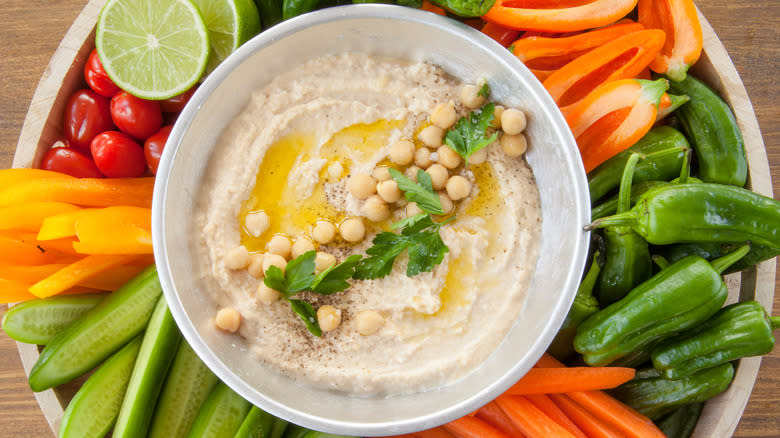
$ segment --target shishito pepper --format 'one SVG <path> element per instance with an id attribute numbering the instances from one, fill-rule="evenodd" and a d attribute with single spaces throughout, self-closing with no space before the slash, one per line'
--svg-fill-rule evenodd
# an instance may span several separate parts
<path id="1" fill-rule="evenodd" d="M 652 252 L 661 256 L 670 262 L 674 262 L 692 254 L 698 255 L 708 260 L 713 260 L 722 256 L 745 244 L 746 242 L 723 243 L 719 242 L 701 242 L 697 243 L 684 243 L 654 247 Z M 750 252 L 736 263 L 728 268 L 724 273 L 727 274 L 744 270 L 761 262 L 780 255 L 780 248 L 772 247 L 763 245 L 751 244 Z"/>
<path id="2" fill-rule="evenodd" d="M 592 220 L 598 219 L 612 215 L 617 212 L 618 202 L 618 195 L 616 195 L 599 204 L 591 209 L 591 216 Z M 666 181 L 646 181 L 641 183 L 632 185 L 631 191 L 630 200 L 632 206 L 649 190 L 668 184 Z"/>
<path id="3" fill-rule="evenodd" d="M 698 256 L 687 257 L 664 269 L 632 290 L 626 297 L 591 316 L 581 324 L 574 340 L 574 347 L 589 365 L 602 366 L 641 350 L 647 349 L 661 341 L 700 324 L 707 320 L 721 308 L 727 298 L 728 290 L 721 276 L 721 272 L 748 252 L 749 247 L 745 246 L 711 263 Z"/>
<path id="4" fill-rule="evenodd" d="M 653 366 L 668 379 L 677 379 L 685 377 L 704 369 L 710 368 L 739 358 L 766 354 L 773 349 L 775 342 L 772 331 L 780 327 L 780 317 L 770 317 L 757 301 L 745 301 L 726 306 L 704 324 L 691 331 L 665 341 L 652 351 Z"/>

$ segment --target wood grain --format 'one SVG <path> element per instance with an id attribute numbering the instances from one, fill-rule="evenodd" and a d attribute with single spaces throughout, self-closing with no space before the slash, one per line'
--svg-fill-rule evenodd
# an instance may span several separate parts
<path id="1" fill-rule="evenodd" d="M 85 4 L 86 0 L 35 1 L 23 0 L 4 0 L 0 28 L 0 92 L 5 102 L 0 109 L 0 168 L 9 167 L 30 100 L 49 60 L 62 37 Z M 752 2 L 717 0 L 699 0 L 697 4 L 714 28 L 728 50 L 751 96 L 767 149 L 775 194 L 780 193 L 780 115 L 776 109 L 780 101 L 775 75 L 780 57 L 780 39 L 775 25 L 780 17 L 780 5 L 777 0 Z M 48 426 L 28 386 L 14 344 L 4 333 L 0 333 L 0 423 L 5 437 L 51 436 Z M 758 380 L 742 420 L 734 436 L 741 437 L 780 437 L 780 418 L 777 414 L 777 406 L 780 401 L 780 349 L 776 348 L 772 354 L 764 358 Z M 776 294 L 774 314 L 780 314 L 780 294 Z"/>

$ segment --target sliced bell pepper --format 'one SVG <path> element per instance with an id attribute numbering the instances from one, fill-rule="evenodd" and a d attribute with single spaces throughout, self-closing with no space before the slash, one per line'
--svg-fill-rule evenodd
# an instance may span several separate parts
<path id="1" fill-rule="evenodd" d="M 95 210 L 83 215 L 75 221 L 76 234 L 79 241 L 73 244 L 75 251 L 84 254 L 152 254 L 151 227 L 151 210 L 147 208 L 120 206 Z"/>
<path id="2" fill-rule="evenodd" d="M 118 289 L 136 276 L 147 267 L 149 266 L 149 263 L 143 265 L 131 264 L 117 266 L 103 272 L 99 273 L 92 277 L 84 280 L 79 283 L 80 286 L 97 290 L 112 291 Z"/>
<path id="3" fill-rule="evenodd" d="M 631 146 L 650 130 L 656 118 L 658 105 L 662 95 L 669 85 L 666 80 L 649 81 L 633 79 L 626 79 L 602 85 L 590 94 L 570 111 L 567 117 L 567 121 L 577 142 L 587 173 L 619 152 Z"/>
<path id="4" fill-rule="evenodd" d="M 68 266 L 68 264 L 58 264 L 60 263 L 28 266 L 24 265 L 15 265 L 4 263 L 0 263 L 0 279 L 13 281 L 30 285 L 39 281 Z"/>
<path id="5" fill-rule="evenodd" d="M 46 241 L 71 237 L 76 235 L 75 224 L 78 219 L 84 215 L 97 209 L 80 209 L 80 210 L 69 212 L 48 217 L 44 220 L 39 230 L 36 238 L 40 241 Z"/>
<path id="6" fill-rule="evenodd" d="M 21 168 L 12 168 L 10 169 L 4 169 L 0 170 L 0 188 L 7 188 L 26 181 L 58 178 L 63 179 L 76 179 L 73 177 L 62 173 L 39 169 Z"/>
<path id="7" fill-rule="evenodd" d="M 43 201 L 41 202 L 30 202 L 12 205 L 4 207 L 0 207 L 0 229 L 5 230 L 16 230 L 32 232 L 37 232 L 46 218 L 52 216 L 68 213 L 80 210 L 79 206 L 61 202 L 55 202 Z"/>
<path id="8" fill-rule="evenodd" d="M 648 28 L 660 29 L 666 32 L 667 38 L 663 48 L 650 64 L 650 68 L 655 72 L 667 75 L 672 81 L 681 81 L 685 79 L 687 71 L 700 57 L 703 45 L 703 35 L 696 8 L 692 0 L 638 0 L 638 17 L 640 22 Z"/>
<path id="9" fill-rule="evenodd" d="M 10 187 L 0 187 L 0 206 L 6 206 L 36 201 L 53 201 L 64 202 L 84 206 L 102 207 L 127 205 L 131 206 L 146 207 L 151 207 L 154 178 L 113 178 L 109 179 L 93 178 L 59 178 L 35 179 L 24 181 Z"/>
<path id="10" fill-rule="evenodd" d="M 29 292 L 40 298 L 44 298 L 61 293 L 78 285 L 82 282 L 114 267 L 124 265 L 133 260 L 135 256 L 131 255 L 90 255 L 58 271 L 33 285 L 29 288 Z"/>
<path id="11" fill-rule="evenodd" d="M 37 299 L 37 297 L 28 292 L 29 285 L 21 282 L 10 280 L 0 278 L 0 304 L 5 304 L 31 300 L 33 299 Z"/>
<path id="12" fill-rule="evenodd" d="M 73 244 L 76 240 L 75 236 L 57 239 L 42 241 L 37 239 L 37 235 L 30 233 L 21 233 L 16 237 L 22 241 L 42 248 L 43 250 L 52 252 L 54 254 L 60 253 L 63 260 L 58 263 L 71 263 L 76 260 L 68 260 L 68 258 L 72 259 L 72 256 L 82 257 L 82 255 L 77 253 L 73 248 Z"/>
<path id="13" fill-rule="evenodd" d="M 567 106 L 573 105 L 582 99 L 599 86 L 612 81 L 634 77 L 646 68 L 663 46 L 665 38 L 665 32 L 656 29 L 634 32 L 615 39 L 577 58 L 552 74 L 543 84 L 564 113 L 568 112 Z"/>
<path id="14" fill-rule="evenodd" d="M 601 27 L 617 21 L 629 13 L 637 5 L 637 0 L 565 0 L 561 1 L 539 0 L 497 0 L 493 6 L 482 18 L 487 21 L 496 23 L 506 27 L 521 30 L 534 30 L 548 32 L 567 32 Z"/>
<path id="15" fill-rule="evenodd" d="M 57 251 L 52 251 L 35 244 L 35 242 L 27 242 L 15 237 L 0 235 L 0 263 L 5 263 L 19 265 L 41 265 L 45 264 L 58 263 L 65 255 Z"/>
<path id="16" fill-rule="evenodd" d="M 520 31 L 504 27 L 495 23 L 488 22 L 483 25 L 481 29 L 481 32 L 492 38 L 504 47 L 508 46 L 519 37 Z"/>

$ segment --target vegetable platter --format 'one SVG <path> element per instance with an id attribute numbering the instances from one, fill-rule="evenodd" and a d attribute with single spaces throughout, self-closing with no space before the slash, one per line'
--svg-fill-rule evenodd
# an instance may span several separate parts
<path id="1" fill-rule="evenodd" d="M 78 16 L 51 59 L 34 95 L 21 132 L 13 161 L 13 167 L 28 167 L 39 164 L 43 154 L 60 135 L 61 120 L 66 100 L 77 89 L 83 86 L 81 69 L 94 46 L 94 27 L 104 0 L 90 0 Z M 741 80 L 724 47 L 708 23 L 701 16 L 704 35 L 704 54 L 691 72 L 706 82 L 723 96 L 733 109 L 744 137 L 749 167 L 749 188 L 766 196 L 772 196 L 772 184 L 766 151 L 752 106 Z M 736 429 L 754 386 L 761 361 L 760 357 L 741 359 L 733 384 L 728 391 L 707 403 L 694 436 L 699 437 L 712 437 L 731 436 Z M 775 286 L 775 260 L 773 259 L 745 272 L 728 276 L 729 301 L 756 299 L 767 309 L 772 309 Z M 35 394 L 40 408 L 53 431 L 58 431 L 64 408 L 81 382 Z M 780 426 L 776 423 L 768 423 L 773 429 L 760 428 L 761 419 L 754 414 L 744 420 L 738 436 L 780 436 Z M 17 346 L 25 372 L 29 373 L 39 354 L 38 346 L 18 343 Z M 739 21 L 744 19 L 726 8 L 726 2 L 700 0 L 704 8 Z M 21 426 L 13 429 L 18 436 L 30 436 L 31 430 Z M 0 416 L 3 424 L 19 421 L 4 411 Z M 772 63 L 774 59 L 765 59 L 762 53 L 752 55 L 757 62 Z M 780 392 L 769 393 L 767 402 L 780 401 Z M 28 383 L 22 382 L 15 391 L 16 397 Z M 767 13 L 771 13 L 770 2 L 765 2 Z M 7 160 L 1 164 L 6 168 L 11 163 Z M 38 12 L 36 16 L 43 16 L 46 12 Z M 11 343 L 6 338 L 3 345 Z"/>

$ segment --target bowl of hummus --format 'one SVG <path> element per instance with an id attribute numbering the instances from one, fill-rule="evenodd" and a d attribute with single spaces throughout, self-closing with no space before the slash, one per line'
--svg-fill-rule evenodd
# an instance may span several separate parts
<path id="1" fill-rule="evenodd" d="M 560 112 L 537 80 L 510 52 L 480 33 L 453 20 L 422 11 L 386 5 L 357 5 L 328 9 L 289 20 L 262 33 L 235 52 L 202 83 L 173 129 L 158 170 L 153 209 L 155 256 L 166 299 L 185 338 L 214 373 L 241 396 L 270 413 L 297 424 L 326 432 L 366 436 L 401 434 L 433 427 L 475 410 L 506 390 L 536 362 L 554 337 L 574 297 L 585 262 L 588 234 L 581 229 L 589 220 L 587 184 L 576 145 Z"/>

